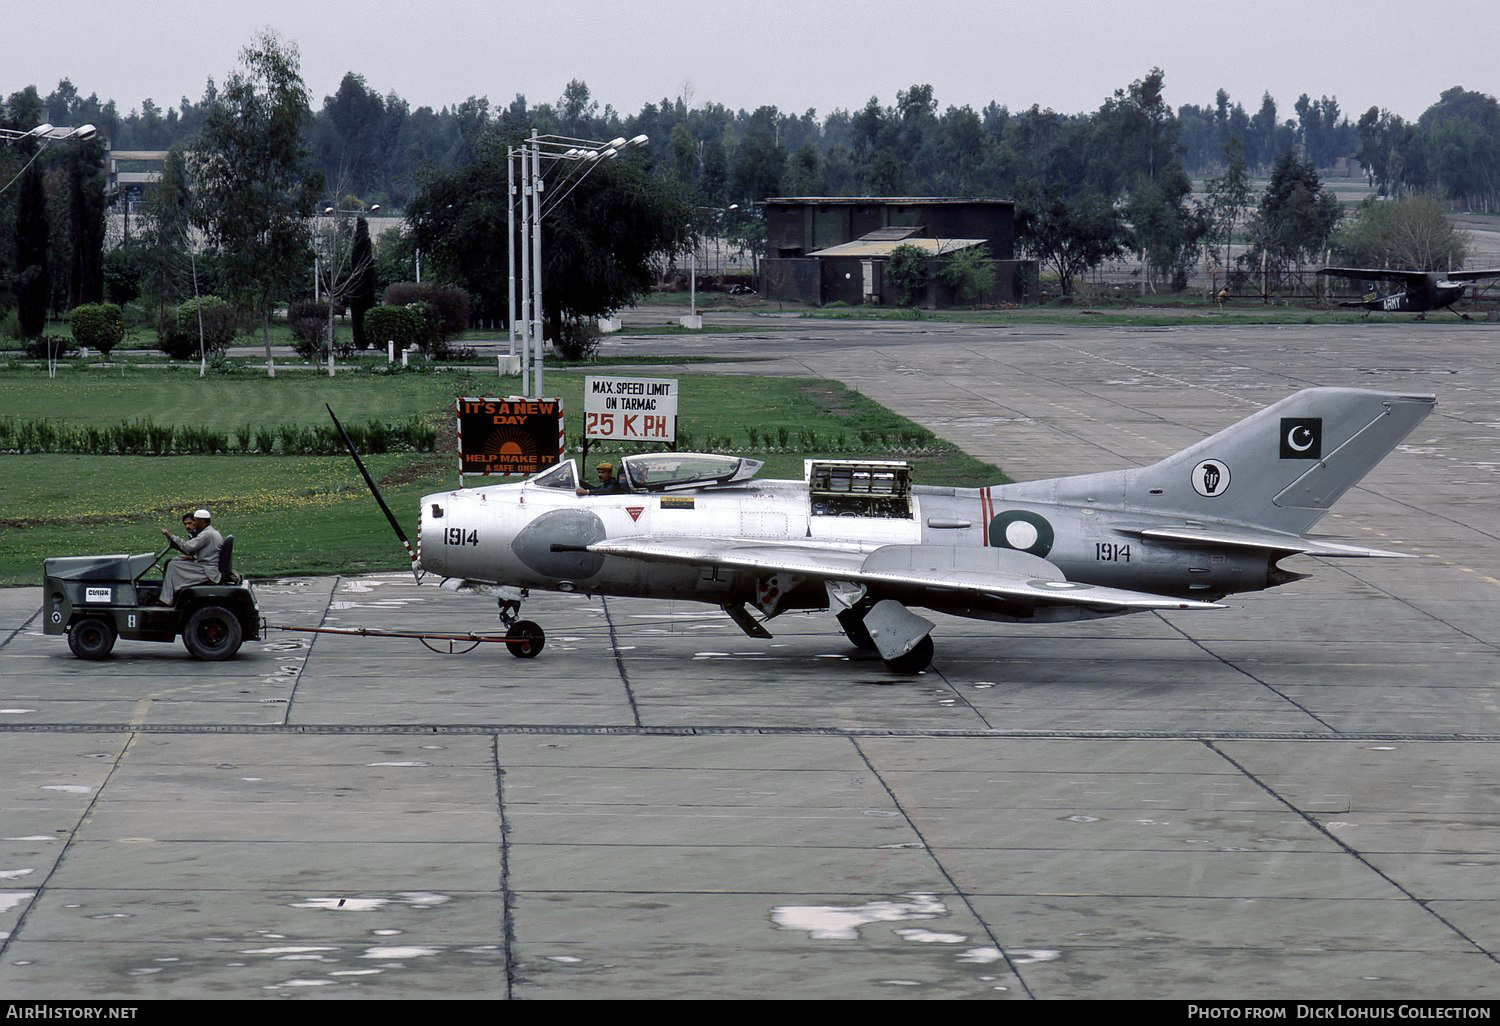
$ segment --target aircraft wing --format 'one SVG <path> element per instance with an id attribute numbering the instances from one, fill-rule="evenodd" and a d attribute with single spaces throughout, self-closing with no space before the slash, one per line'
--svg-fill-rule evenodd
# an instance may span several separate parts
<path id="1" fill-rule="evenodd" d="M 1365 548 L 1259 529 L 1224 526 L 1207 529 L 1201 528 L 1112 525 L 1114 530 L 1144 538 L 1196 544 L 1273 550 L 1287 554 L 1300 554 L 1329 557 L 1403 558 L 1418 558 L 1412 554 Z"/>
<path id="2" fill-rule="evenodd" d="M 1426 280 L 1431 272 L 1403 270 L 1339 267 L 1324 267 L 1314 272 L 1319 275 L 1326 275 L 1354 279 L 1377 281 L 1398 281 L 1409 284 L 1417 284 Z"/>
<path id="3" fill-rule="evenodd" d="M 1493 269 L 1489 270 L 1459 271 L 1444 273 L 1443 278 L 1452 281 L 1466 281 L 1481 280 L 1491 278 L 1500 278 L 1500 269 Z"/>
<path id="4" fill-rule="evenodd" d="M 907 590 L 967 593 L 1053 605 L 1073 605 L 1093 608 L 1178 610 L 1222 608 L 1219 604 L 1067 581 L 1057 566 L 1039 557 L 1008 549 L 915 545 L 885 545 L 868 552 L 849 547 L 833 547 L 750 539 L 690 538 L 655 539 L 639 538 L 599 541 L 586 546 L 588 551 L 651 562 L 670 562 L 744 570 L 762 574 L 781 573 Z"/>

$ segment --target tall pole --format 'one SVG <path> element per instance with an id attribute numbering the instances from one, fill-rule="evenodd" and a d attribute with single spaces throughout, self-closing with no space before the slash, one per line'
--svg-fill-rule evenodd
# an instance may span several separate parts
<path id="1" fill-rule="evenodd" d="M 543 183 L 540 173 L 540 145 L 537 141 L 537 130 L 532 128 L 532 169 L 534 188 L 533 248 L 535 264 L 533 279 L 534 299 L 533 310 L 536 323 L 534 335 L 535 344 L 534 381 L 536 398 L 544 395 L 544 329 L 542 292 L 541 206 Z"/>
<path id="2" fill-rule="evenodd" d="M 526 251 L 525 241 L 529 235 L 532 199 L 532 191 L 523 148 L 520 152 L 521 158 L 521 226 L 523 259 L 522 264 L 521 315 L 522 331 L 521 362 L 522 389 L 524 396 L 532 395 L 530 382 L 531 296 L 531 262 Z"/>
<path id="3" fill-rule="evenodd" d="M 508 283 L 507 297 L 508 301 L 508 324 L 509 344 L 508 355 L 513 358 L 516 354 L 516 340 L 515 327 L 516 311 L 515 292 L 516 288 L 515 269 L 514 220 L 515 191 L 514 180 L 514 148 L 507 147 L 507 223 Z"/>

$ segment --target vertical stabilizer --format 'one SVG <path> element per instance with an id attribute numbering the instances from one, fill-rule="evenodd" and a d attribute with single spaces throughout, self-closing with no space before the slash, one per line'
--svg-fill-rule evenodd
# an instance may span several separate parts
<path id="1" fill-rule="evenodd" d="M 1305 389 L 1160 462 L 1143 468 L 1005 487 L 1006 496 L 1068 502 L 1091 502 L 1194 518 L 1234 522 L 1301 535 L 1325 515 L 1335 502 L 1381 461 L 1435 406 L 1435 397 L 1346 388 Z"/>

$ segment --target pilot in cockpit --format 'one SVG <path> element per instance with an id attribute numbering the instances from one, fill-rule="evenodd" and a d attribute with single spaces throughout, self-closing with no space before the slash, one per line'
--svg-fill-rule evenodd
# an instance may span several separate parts
<path id="1" fill-rule="evenodd" d="M 600 462 L 596 468 L 599 479 L 599 485 L 576 488 L 576 495 L 594 495 L 622 493 L 629 490 L 623 481 L 615 477 L 613 465 L 608 462 Z"/>

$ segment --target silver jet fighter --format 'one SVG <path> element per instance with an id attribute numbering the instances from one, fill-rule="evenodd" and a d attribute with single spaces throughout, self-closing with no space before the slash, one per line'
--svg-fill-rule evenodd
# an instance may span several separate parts
<path id="1" fill-rule="evenodd" d="M 501 586 L 501 609 L 517 655 L 536 655 L 545 640 L 539 626 L 516 618 L 525 589 L 697 601 L 719 605 L 750 636 L 769 638 L 764 622 L 787 610 L 832 609 L 852 644 L 876 650 L 894 672 L 917 673 L 932 662 L 931 623 L 912 608 L 994 621 L 1061 622 L 1153 610 L 1212 610 L 1225 595 L 1268 589 L 1303 577 L 1278 566 L 1286 556 L 1363 557 L 1399 555 L 1304 537 L 1342 495 L 1383 459 L 1435 407 L 1434 397 L 1344 388 L 1303 390 L 1154 465 L 1135 469 L 976 488 L 913 485 L 904 462 L 809 459 L 803 480 L 757 480 L 758 461 L 710 454 L 648 453 L 619 461 L 625 492 L 578 495 L 578 471 L 571 459 L 523 482 L 431 494 L 422 499 L 417 558 L 422 569 L 454 579 Z"/>

